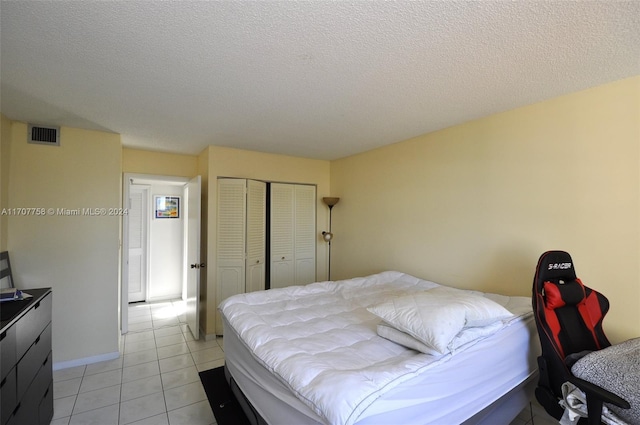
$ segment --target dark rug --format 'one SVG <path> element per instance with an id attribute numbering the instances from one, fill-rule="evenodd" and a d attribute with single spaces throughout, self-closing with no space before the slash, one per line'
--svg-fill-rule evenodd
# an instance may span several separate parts
<path id="1" fill-rule="evenodd" d="M 224 367 L 218 367 L 218 368 L 207 370 L 199 373 L 204 388 L 218 425 L 251 425 L 243 411 L 237 399 L 232 393 L 228 383 L 226 381 L 224 371 Z"/>

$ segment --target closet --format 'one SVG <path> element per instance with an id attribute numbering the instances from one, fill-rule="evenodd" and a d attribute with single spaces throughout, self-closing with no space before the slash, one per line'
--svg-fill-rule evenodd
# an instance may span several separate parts
<path id="1" fill-rule="evenodd" d="M 222 178 L 217 181 L 217 258 L 216 274 L 218 302 L 238 293 L 310 283 L 316 281 L 316 187 L 311 185 L 271 183 L 248 179 Z"/>

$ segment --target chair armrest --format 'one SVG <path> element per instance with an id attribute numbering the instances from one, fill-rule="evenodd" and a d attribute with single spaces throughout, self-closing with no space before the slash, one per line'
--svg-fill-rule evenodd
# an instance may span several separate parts
<path id="1" fill-rule="evenodd" d="M 606 403 L 612 404 L 624 409 L 630 409 L 630 404 L 626 400 L 611 392 L 597 385 L 574 376 L 570 376 L 569 381 L 581 390 L 588 396 L 594 397 Z"/>

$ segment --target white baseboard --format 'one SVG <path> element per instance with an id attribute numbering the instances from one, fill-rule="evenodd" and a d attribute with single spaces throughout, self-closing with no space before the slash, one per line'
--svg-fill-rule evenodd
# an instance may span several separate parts
<path id="1" fill-rule="evenodd" d="M 183 299 L 182 294 L 183 293 L 175 293 L 177 294 L 163 295 L 162 295 L 154 297 L 147 297 L 146 302 L 149 303 L 161 302 L 163 301 L 178 300 Z"/>
<path id="2" fill-rule="evenodd" d="M 57 370 L 80 366 L 106 361 L 116 359 L 120 356 L 120 352 L 113 352 L 74 360 L 59 362 L 54 362 L 52 367 L 55 372 Z"/>

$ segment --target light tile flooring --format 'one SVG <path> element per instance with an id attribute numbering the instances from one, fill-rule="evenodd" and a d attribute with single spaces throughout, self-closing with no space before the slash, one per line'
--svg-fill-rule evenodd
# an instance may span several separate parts
<path id="1" fill-rule="evenodd" d="M 511 423 L 510 425 L 557 425 L 559 422 L 552 417 L 547 414 L 544 410 L 537 402 L 538 401 L 533 400 L 530 404 L 530 408 L 525 408 Z"/>
<path id="2" fill-rule="evenodd" d="M 54 416 L 51 425 L 210 425 L 216 423 L 197 372 L 224 365 L 223 339 L 208 341 L 194 340 L 185 323 L 184 302 L 180 300 L 164 302 L 131 304 L 129 308 L 129 333 L 123 337 L 120 357 L 114 360 L 55 371 L 54 376 Z M 510 425 L 547 425 L 556 424 L 535 401 L 529 408 L 524 409 Z"/>
<path id="3" fill-rule="evenodd" d="M 129 333 L 124 336 L 120 357 L 114 360 L 55 371 L 54 376 L 54 416 L 51 425 L 121 425 L 125 424 L 146 425 L 208 425 L 216 423 L 197 372 L 224 365 L 224 356 L 221 339 L 211 341 L 195 340 L 185 324 L 183 300 L 166 302 L 131 304 L 129 308 Z"/>

